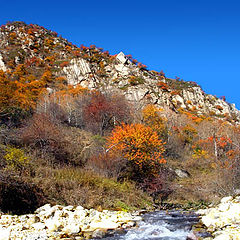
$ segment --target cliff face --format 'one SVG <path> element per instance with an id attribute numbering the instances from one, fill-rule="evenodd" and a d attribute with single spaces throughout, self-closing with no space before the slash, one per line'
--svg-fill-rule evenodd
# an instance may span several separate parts
<path id="1" fill-rule="evenodd" d="M 30 72 L 36 77 L 40 77 L 44 70 L 49 69 L 54 77 L 62 77 L 66 79 L 66 84 L 76 85 L 79 84 L 86 88 L 104 91 L 119 91 L 123 93 L 129 101 L 138 102 L 141 106 L 147 103 L 152 103 L 164 108 L 168 108 L 174 111 L 185 111 L 193 113 L 197 115 L 212 116 L 226 119 L 231 122 L 240 121 L 240 113 L 236 108 L 234 104 L 230 104 L 225 101 L 214 96 L 204 93 L 200 86 L 192 82 L 186 82 L 175 79 L 167 78 L 162 72 L 150 71 L 143 65 L 138 63 L 130 57 L 121 52 L 115 56 L 110 55 L 109 53 L 93 46 L 80 48 L 70 43 L 53 32 L 36 25 L 27 25 L 21 22 L 15 22 L 1 27 L 0 34 L 0 70 L 13 72 L 17 65 L 21 64 L 25 64 Z"/>
<path id="2" fill-rule="evenodd" d="M 167 107 L 175 111 L 179 111 L 179 109 L 194 112 L 199 115 L 210 115 L 223 118 L 226 117 L 239 121 L 240 119 L 240 114 L 234 104 L 230 104 L 223 100 L 209 94 L 204 93 L 200 86 L 194 83 L 184 82 L 162 76 L 157 73 L 140 68 L 134 64 L 121 52 L 116 56 L 114 61 L 108 64 L 106 62 L 102 68 L 98 65 L 94 65 L 81 58 L 72 59 L 69 65 L 63 68 L 62 73 L 66 75 L 69 83 L 75 85 L 80 83 L 83 86 L 91 89 L 114 90 L 118 89 L 119 91 L 123 92 L 127 99 L 131 101 L 136 101 L 143 104 L 148 103 L 154 103 L 161 107 Z M 105 73 L 100 77 L 97 73 L 100 70 Z"/>

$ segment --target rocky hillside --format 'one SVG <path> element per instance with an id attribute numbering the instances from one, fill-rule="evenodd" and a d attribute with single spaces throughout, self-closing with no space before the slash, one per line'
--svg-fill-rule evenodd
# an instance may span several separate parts
<path id="1" fill-rule="evenodd" d="M 161 107 L 167 108 L 177 112 L 188 112 L 195 116 L 204 118 L 209 115 L 225 119 L 231 122 L 236 122 L 240 121 L 240 112 L 236 109 L 234 104 L 229 104 L 223 99 L 204 93 L 200 86 L 193 82 L 187 82 L 177 79 L 173 79 L 167 78 L 163 72 L 149 71 L 146 66 L 138 62 L 130 56 L 126 56 L 121 51 L 119 54 L 112 56 L 108 52 L 94 46 L 87 47 L 83 46 L 79 48 L 61 37 L 56 33 L 34 24 L 28 25 L 22 22 L 13 22 L 0 27 L 0 69 L 9 74 L 15 71 L 19 65 L 23 66 L 29 75 L 33 76 L 36 80 L 48 77 L 47 81 L 44 83 L 44 87 L 50 91 L 54 91 L 59 85 L 59 79 L 62 85 L 69 85 L 76 86 L 80 84 L 83 88 L 96 89 L 103 91 L 118 91 L 124 93 L 127 99 L 133 101 L 137 101 L 140 107 L 147 103 L 153 103 Z M 48 71 L 48 76 L 45 72 Z M 49 71 L 51 76 L 49 78 Z"/>

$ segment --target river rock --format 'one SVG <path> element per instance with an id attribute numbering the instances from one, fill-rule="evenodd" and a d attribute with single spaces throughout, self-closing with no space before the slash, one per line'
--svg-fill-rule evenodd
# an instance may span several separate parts
<path id="1" fill-rule="evenodd" d="M 208 230 L 214 237 L 214 239 L 221 240 L 240 240 L 240 205 L 239 196 L 235 197 L 229 196 L 228 197 L 224 197 L 217 206 L 206 211 L 198 211 L 198 214 L 204 214 L 201 219 L 202 223 L 206 226 Z"/>
<path id="2" fill-rule="evenodd" d="M 76 239 L 82 239 L 82 236 L 90 237 L 95 236 L 103 236 L 110 231 L 134 226 L 136 222 L 142 220 L 142 218 L 136 214 L 132 214 L 120 211 L 110 211 L 104 210 L 100 212 L 94 209 L 87 210 L 82 207 L 66 206 L 66 207 L 59 205 L 51 206 L 50 204 L 46 204 L 38 209 L 32 214 L 17 216 L 2 214 L 0 220 L 0 240 L 24 240 L 43 239 L 41 240 L 50 239 L 67 239 L 73 237 Z"/>
<path id="3" fill-rule="evenodd" d="M 226 203 L 231 201 L 232 199 L 233 201 L 233 197 L 231 196 L 227 196 L 229 197 L 225 197 L 221 199 L 221 203 Z"/>
<path id="4" fill-rule="evenodd" d="M 0 230 L 0 240 L 3 240 L 10 239 L 10 235 L 11 229 L 1 227 Z"/>

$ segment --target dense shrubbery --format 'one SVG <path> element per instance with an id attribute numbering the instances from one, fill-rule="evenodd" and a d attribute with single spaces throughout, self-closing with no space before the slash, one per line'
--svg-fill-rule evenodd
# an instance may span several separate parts
<path id="1" fill-rule="evenodd" d="M 147 192 L 156 202 L 160 202 L 167 198 L 172 199 L 176 198 L 183 201 L 209 200 L 213 194 L 219 196 L 232 193 L 240 187 L 237 179 L 240 174 L 239 157 L 240 151 L 239 147 L 240 135 L 239 127 L 209 118 L 197 118 L 192 114 L 184 112 L 178 114 L 158 108 L 153 105 L 148 105 L 142 110 L 141 117 L 130 114 L 132 106 L 119 94 L 82 91 L 77 94 L 70 89 L 67 95 L 54 93 L 50 96 L 46 96 L 39 101 L 34 114 L 21 123 L 21 127 L 14 130 L 1 127 L 1 173 L 4 178 L 1 185 L 6 197 L 11 198 L 14 187 L 22 185 L 24 189 L 19 189 L 17 201 L 28 203 L 22 208 L 27 211 L 32 209 L 45 199 L 53 203 L 74 204 L 78 202 L 87 206 L 97 207 L 96 201 L 88 202 L 85 198 L 84 203 L 77 197 L 73 200 L 69 195 L 75 196 L 74 190 L 81 192 L 85 189 L 89 195 L 93 190 L 97 195 L 107 187 L 97 191 L 95 182 L 91 191 L 86 185 L 92 184 L 89 180 L 79 179 L 80 174 L 93 174 L 95 179 L 112 178 L 120 182 L 115 185 L 117 190 L 126 181 L 134 181 L 137 187 Z M 178 188 L 178 181 L 174 174 L 175 167 L 186 170 L 191 174 L 191 178 L 179 180 L 182 187 Z M 13 187 L 9 182 L 10 177 L 4 177 L 9 172 L 13 173 L 16 183 Z M 104 205 L 104 199 L 99 205 L 115 208 L 119 205 L 112 202 Z M 111 182 L 106 193 L 108 197 L 113 197 L 110 188 Z M 4 208 L 6 203 L 2 202 L 3 209 L 16 211 L 11 205 L 9 209 Z M 42 193 L 35 196 L 37 187 L 42 189 Z M 122 198 L 120 206 L 126 204 Z M 69 170 L 77 166 L 77 171 Z M 58 194 L 59 190 L 66 195 Z M 36 199 L 31 203 L 30 198 Z M 137 205 L 136 201 L 132 207 Z M 58 169 L 53 171 L 53 167 Z M 37 185 L 32 185 L 33 181 Z M 31 190 L 31 186 L 36 190 Z M 81 182 L 81 186 L 77 185 Z"/>

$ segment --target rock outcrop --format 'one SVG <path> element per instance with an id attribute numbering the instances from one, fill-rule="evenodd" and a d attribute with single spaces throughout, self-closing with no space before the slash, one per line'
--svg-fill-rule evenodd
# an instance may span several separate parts
<path id="1" fill-rule="evenodd" d="M 111 90 L 115 91 L 117 90 L 124 94 L 128 100 L 140 103 L 140 105 L 144 105 L 147 103 L 152 103 L 164 108 L 166 107 L 175 111 L 179 111 L 179 109 L 191 112 L 198 115 L 204 115 L 230 119 L 234 121 L 240 121 L 240 113 L 236 108 L 234 104 L 230 104 L 223 100 L 209 94 L 204 93 L 200 86 L 194 83 L 180 81 L 175 79 L 172 79 L 161 76 L 161 79 L 155 72 L 140 68 L 134 64 L 121 52 L 120 52 L 113 61 L 103 64 L 100 69 L 99 65 L 91 64 L 87 61 L 80 58 L 71 60 L 70 64 L 62 70 L 62 74 L 66 76 L 69 84 L 75 85 L 80 83 L 84 87 L 91 89 Z M 98 75 L 101 70 L 102 74 Z"/>
<path id="2" fill-rule="evenodd" d="M 121 211 L 112 211 L 104 210 L 101 212 L 93 209 L 87 210 L 80 206 L 76 207 L 70 206 L 66 206 L 66 207 L 58 205 L 51 207 L 50 204 L 46 204 L 35 211 L 35 213 L 26 215 L 16 216 L 2 214 L 0 220 L 0 240 L 16 240 L 51 239 L 83 239 L 93 237 L 102 237 L 111 231 L 120 230 L 124 231 L 124 229 L 135 226 L 137 221 L 141 221 L 141 217 L 136 213 L 132 214 Z"/>

